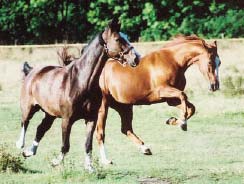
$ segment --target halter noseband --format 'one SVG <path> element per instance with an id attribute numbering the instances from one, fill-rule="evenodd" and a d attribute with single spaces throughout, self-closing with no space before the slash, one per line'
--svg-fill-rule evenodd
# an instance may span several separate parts
<path id="1" fill-rule="evenodd" d="M 122 62 L 125 61 L 124 56 L 126 54 L 132 49 L 133 49 L 133 46 L 130 46 L 125 50 L 118 53 L 119 57 L 115 57 L 110 55 L 109 52 L 115 52 L 108 49 L 110 48 L 107 47 L 107 43 L 104 40 L 102 36 L 103 33 L 100 33 L 99 36 L 99 40 L 100 46 L 101 44 L 104 48 L 108 57 L 118 61 L 121 65 L 125 66 L 128 63 L 126 62 Z"/>

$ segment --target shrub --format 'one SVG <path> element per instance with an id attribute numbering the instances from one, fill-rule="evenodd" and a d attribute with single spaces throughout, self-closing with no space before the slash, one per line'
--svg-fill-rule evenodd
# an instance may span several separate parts
<path id="1" fill-rule="evenodd" d="M 24 170 L 22 158 L 19 156 L 11 155 L 13 154 L 9 153 L 8 148 L 6 145 L 0 145 L 0 172 L 16 172 L 16 173 L 20 171 Z"/>
<path id="2" fill-rule="evenodd" d="M 223 79 L 223 86 L 222 90 L 224 95 L 229 96 L 244 95 L 244 77 L 240 76 L 242 75 L 237 75 L 235 76 L 228 76 Z"/>

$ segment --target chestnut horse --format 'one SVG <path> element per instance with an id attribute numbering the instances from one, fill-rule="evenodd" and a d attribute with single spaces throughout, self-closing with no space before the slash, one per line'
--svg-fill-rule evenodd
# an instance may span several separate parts
<path id="1" fill-rule="evenodd" d="M 179 125 L 183 130 L 187 131 L 187 120 L 195 113 L 195 108 L 193 104 L 189 102 L 185 93 L 183 92 L 186 84 L 185 72 L 191 65 L 196 64 L 198 65 L 201 72 L 210 83 L 210 90 L 214 91 L 219 89 L 218 69 L 220 62 L 217 51 L 217 46 L 216 41 L 208 45 L 203 39 L 193 35 L 194 36 L 180 36 L 176 37 L 161 49 L 151 53 L 141 58 L 138 66 L 134 68 L 127 67 L 123 67 L 114 60 L 106 63 L 99 80 L 99 85 L 102 91 L 102 102 L 99 111 L 96 131 L 97 133 L 97 139 L 100 149 L 100 154 L 102 162 L 108 164 L 112 162 L 106 158 L 104 145 L 105 135 L 105 127 L 108 110 L 108 107 L 115 109 L 119 114 L 121 118 L 121 132 L 134 142 L 141 150 L 145 154 L 151 154 L 150 150 L 144 143 L 133 131 L 132 125 L 133 111 L 133 105 L 147 105 L 156 103 L 165 102 L 169 105 L 181 109 L 182 113 L 179 119 L 173 118 L 168 119 L 166 124 Z"/>
<path id="2" fill-rule="evenodd" d="M 20 101 L 22 116 L 22 128 L 19 139 L 16 143 L 17 148 L 24 148 L 25 136 L 29 121 L 37 111 L 42 110 L 45 114 L 45 116 L 41 123 L 37 128 L 35 138 L 32 145 L 28 149 L 24 150 L 23 155 L 28 157 L 36 154 L 37 148 L 46 131 L 52 126 L 53 122 L 57 117 L 62 119 L 62 143 L 61 152 L 59 156 L 53 160 L 52 165 L 59 165 L 70 148 L 70 141 L 69 141 L 71 129 L 74 122 L 79 119 L 86 119 L 87 134 L 85 146 L 85 168 L 92 171 L 91 150 L 92 152 L 92 140 L 99 107 L 101 103 L 101 93 L 98 82 L 102 69 L 109 58 L 113 58 L 123 63 L 126 62 L 132 66 L 136 66 L 138 60 L 137 56 L 132 50 L 133 48 L 119 34 L 120 28 L 120 24 L 117 19 L 113 19 L 105 30 L 94 38 L 88 45 L 80 58 L 66 66 L 62 67 L 58 66 L 49 66 L 32 69 L 25 64 L 24 70 L 26 75 L 23 82 Z"/>

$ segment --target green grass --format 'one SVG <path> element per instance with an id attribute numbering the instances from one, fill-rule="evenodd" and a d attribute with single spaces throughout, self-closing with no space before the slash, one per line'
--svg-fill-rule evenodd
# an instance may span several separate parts
<path id="1" fill-rule="evenodd" d="M 125 136 L 120 133 L 120 123 L 118 114 L 112 110 L 109 111 L 106 133 L 106 145 L 108 157 L 113 160 L 114 165 L 105 167 L 98 166 L 98 152 L 96 140 L 94 142 L 94 150 L 93 154 L 98 172 L 89 175 L 83 168 L 84 154 L 84 142 L 85 130 L 84 121 L 80 120 L 73 127 L 71 137 L 71 149 L 63 165 L 57 168 L 50 167 L 50 160 L 59 152 L 61 144 L 61 133 L 60 120 L 57 120 L 41 142 L 36 156 L 26 159 L 23 164 L 24 170 L 17 173 L 9 172 L 4 172 L 0 173 L 1 183 L 103 183 L 137 183 L 149 181 L 156 181 L 164 183 L 222 183 L 244 183 L 244 121 L 244 107 L 243 96 L 240 96 L 228 98 L 220 92 L 213 94 L 206 92 L 200 96 L 192 94 L 189 98 L 196 107 L 196 113 L 188 122 L 188 132 L 183 132 L 179 128 L 165 125 L 165 121 L 170 117 L 178 114 L 178 110 L 164 104 L 160 104 L 148 106 L 136 106 L 134 110 L 134 130 L 150 147 L 153 153 L 153 156 L 144 156 L 139 151 Z M 16 88 L 0 91 L 0 100 L 1 104 L 0 113 L 0 143 L 8 145 L 9 151 L 13 156 L 20 157 L 22 152 L 14 147 L 20 132 L 20 113 L 18 96 L 20 91 Z M 31 122 L 27 134 L 27 139 L 26 146 L 30 145 L 34 137 L 36 128 L 42 117 L 43 113 L 37 113 Z"/>

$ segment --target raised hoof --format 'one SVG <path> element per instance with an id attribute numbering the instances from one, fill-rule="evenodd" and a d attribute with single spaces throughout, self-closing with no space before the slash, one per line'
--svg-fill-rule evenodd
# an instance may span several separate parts
<path id="1" fill-rule="evenodd" d="M 187 131 L 187 124 L 181 124 L 180 126 L 183 131 Z"/>
<path id="2" fill-rule="evenodd" d="M 177 120 L 175 117 L 172 117 L 170 118 L 166 121 L 166 124 L 171 125 L 176 125 L 177 123 L 176 124 Z"/>

